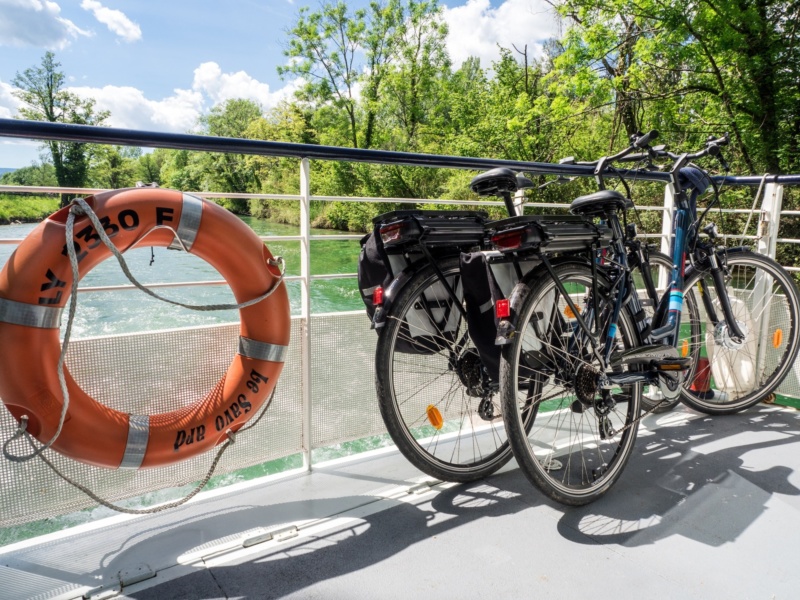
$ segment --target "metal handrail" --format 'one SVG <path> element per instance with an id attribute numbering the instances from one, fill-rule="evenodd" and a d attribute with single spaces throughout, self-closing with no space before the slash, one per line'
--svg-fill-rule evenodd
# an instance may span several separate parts
<path id="1" fill-rule="evenodd" d="M 585 165 L 573 165 L 499 159 L 467 157 L 340 147 L 186 134 L 141 131 L 127 129 L 8 119 L 0 119 L 0 136 L 16 138 L 78 142 L 154 148 L 162 148 L 326 160 L 446 168 L 483 170 L 496 167 L 505 167 L 530 173 L 588 177 L 594 175 L 594 167 Z M 714 176 L 715 181 L 727 185 L 758 186 L 765 182 L 786 185 L 800 185 L 800 174 L 761 176 Z M 668 182 L 669 174 L 656 171 L 622 171 L 621 175 L 635 177 L 639 180 Z"/>

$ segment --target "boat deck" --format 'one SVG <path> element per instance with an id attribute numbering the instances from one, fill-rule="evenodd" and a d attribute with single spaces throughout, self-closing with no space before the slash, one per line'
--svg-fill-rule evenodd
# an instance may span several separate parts
<path id="1" fill-rule="evenodd" d="M 637 450 L 618 484 L 602 499 L 586 507 L 568 508 L 549 501 L 529 484 L 513 462 L 491 478 L 472 484 L 429 483 L 394 450 L 317 466 L 312 473 L 244 483 L 204 494 L 183 507 L 145 517 L 121 516 L 0 549 L 0 599 L 128 598 L 142 600 L 217 598 L 504 598 L 798 598 L 800 578 L 791 558 L 800 555 L 800 411 L 762 404 L 742 415 L 709 418 L 681 408 L 665 415 L 647 417 L 638 437 Z"/>

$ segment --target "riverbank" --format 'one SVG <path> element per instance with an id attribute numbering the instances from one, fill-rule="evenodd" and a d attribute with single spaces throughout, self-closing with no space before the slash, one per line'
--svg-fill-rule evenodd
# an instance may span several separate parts
<path id="1" fill-rule="evenodd" d="M 37 196 L 22 196 L 14 194 L 0 194 L 0 224 L 5 225 L 17 223 L 27 223 L 40 221 L 57 210 L 59 206 L 59 200 L 57 197 Z"/>
<path id="2" fill-rule="evenodd" d="M 59 208 L 59 196 L 28 196 L 17 194 L 0 194 L 0 225 L 40 222 Z M 297 201 L 286 201 L 274 200 L 267 202 L 259 200 L 237 202 L 227 199 L 212 199 L 212 201 L 224 207 L 240 217 L 250 217 L 290 226 L 299 227 L 300 215 Z M 333 211 L 324 211 L 324 203 L 312 203 L 311 224 L 313 228 L 342 231 L 341 225 L 348 225 L 347 219 L 331 219 L 327 217 L 327 212 L 336 215 L 340 207 L 333 207 Z M 362 232 L 371 227 L 371 218 L 380 212 L 382 207 L 373 205 L 362 205 L 354 207 L 356 212 L 363 213 L 357 221 L 358 226 L 351 231 Z"/>

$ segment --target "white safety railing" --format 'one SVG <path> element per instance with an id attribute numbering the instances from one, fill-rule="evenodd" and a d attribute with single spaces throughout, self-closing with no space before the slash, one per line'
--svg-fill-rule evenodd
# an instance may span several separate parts
<path id="1" fill-rule="evenodd" d="M 314 372 L 323 371 L 331 360 L 347 360 L 338 369 L 361 369 L 359 375 L 365 387 L 358 393 L 369 396 L 372 383 L 370 347 L 374 348 L 374 336 L 364 315 L 313 315 L 310 307 L 314 281 L 329 279 L 352 279 L 354 290 L 356 273 L 311 274 L 312 240 L 336 240 L 349 241 L 361 239 L 361 234 L 311 235 L 311 202 L 324 201 L 430 204 L 484 207 L 505 205 L 501 201 L 412 199 L 406 198 L 358 198 L 331 196 L 316 196 L 311 194 L 312 173 L 309 159 L 301 159 L 300 164 L 300 194 L 293 195 L 190 192 L 205 198 L 233 198 L 298 201 L 300 221 L 300 235 L 280 236 L 261 236 L 265 242 L 295 241 L 300 244 L 300 274 L 285 277 L 287 281 L 300 283 L 300 310 L 293 320 L 293 342 L 297 354 L 290 352 L 288 360 L 299 359 L 293 367 L 289 389 L 281 388 L 285 395 L 300 394 L 290 402 L 297 402 L 299 410 L 288 419 L 300 419 L 299 450 L 302 456 L 302 468 L 308 470 L 313 467 L 312 452 L 321 446 L 315 444 L 315 439 L 323 439 L 322 445 L 336 444 L 352 439 L 354 435 L 373 435 L 383 433 L 373 392 L 371 398 L 363 398 L 349 418 L 365 421 L 361 427 L 351 427 L 343 421 L 346 431 L 318 434 L 319 430 L 335 423 L 336 408 L 318 405 L 331 400 L 326 396 L 331 393 L 349 394 L 347 378 L 343 378 L 337 391 L 326 389 Z M 800 211 L 781 211 L 783 186 L 771 183 L 765 186 L 763 203 L 754 211 L 758 218 L 757 235 L 739 236 L 756 242 L 757 250 L 774 258 L 778 243 L 800 243 L 800 240 L 778 237 L 780 217 L 784 215 L 800 216 Z M 662 233 L 640 234 L 644 237 L 661 239 L 662 249 L 668 250 L 671 233 L 671 214 L 673 203 L 671 189 L 667 186 L 663 206 L 639 206 L 638 210 L 661 212 L 662 216 Z M 74 495 L 69 502 L 53 502 L 49 510 L 39 510 L 29 514 L 38 519 L 49 514 L 61 514 L 94 505 Z M 63 188 L 0 186 L 0 193 L 61 193 L 88 194 L 102 190 Z M 342 335 L 343 331 L 352 336 L 365 336 L 366 345 L 347 350 L 350 346 L 337 342 L 328 348 L 325 336 Z M 224 285 L 225 281 L 166 282 L 147 284 L 154 288 Z M 80 287 L 80 293 L 119 292 L 135 289 L 132 285 L 119 285 Z M 18 468 L 4 461 L 0 469 L 0 482 L 16 481 L 20 476 L 19 471 L 9 476 L 2 472 Z M 25 522 L 25 516 L 17 514 L 0 518 L 0 525 Z M 528 202 L 525 207 L 566 209 L 569 205 Z M 197 480 L 185 474 L 176 479 L 168 479 L 171 483 Z M 750 213 L 748 209 L 722 209 L 724 213 Z M 19 244 L 22 239 L 0 239 L 0 244 Z M 342 353 L 352 355 L 331 357 L 331 353 L 338 354 L 337 348 L 346 348 Z M 0 436 L 4 439 L 11 435 L 11 430 L 1 429 Z M 291 441 L 284 445 L 290 451 L 294 450 L 297 442 Z M 271 458 L 275 458 L 275 450 L 265 453 Z M 317 350 L 324 346 L 327 350 L 321 355 Z M 315 385 L 321 385 L 320 393 L 315 393 Z M 154 491 L 157 487 L 145 488 L 141 491 Z M 345 324 L 337 329 L 337 320 Z M 156 485 L 167 486 L 162 479 Z M 232 462 L 232 468 L 243 463 Z"/>

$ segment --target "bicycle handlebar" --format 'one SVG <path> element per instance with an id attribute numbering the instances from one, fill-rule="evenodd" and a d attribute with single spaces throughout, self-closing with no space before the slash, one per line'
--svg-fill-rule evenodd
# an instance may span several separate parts
<path id="1" fill-rule="evenodd" d="M 721 162 L 724 169 L 729 170 L 728 166 L 721 153 L 721 147 L 729 144 L 730 138 L 727 133 L 721 137 L 716 139 L 711 136 L 707 139 L 704 149 L 694 153 L 677 154 L 668 151 L 665 146 L 649 147 L 649 143 L 659 137 L 659 132 L 654 129 L 649 132 L 641 135 L 634 134 L 631 138 L 631 145 L 615 155 L 603 157 L 595 161 L 586 161 L 570 162 L 577 165 L 596 166 L 602 164 L 604 168 L 614 162 L 637 162 L 660 157 L 677 160 L 683 157 L 686 162 L 709 156 L 714 156 Z M 635 150 L 645 150 L 645 152 L 634 153 Z"/>
<path id="2" fill-rule="evenodd" d="M 649 153 L 651 157 L 656 157 L 660 156 L 669 158 L 673 160 L 677 160 L 683 156 L 688 161 L 694 160 L 706 156 L 716 156 L 725 165 L 727 165 L 721 155 L 721 146 L 729 145 L 730 139 L 727 133 L 719 138 L 715 139 L 711 135 L 707 140 L 704 149 L 694 153 L 676 154 L 666 150 L 652 149 Z"/>
<path id="3" fill-rule="evenodd" d="M 647 148 L 650 141 L 658 138 L 659 132 L 654 129 L 645 134 L 635 134 L 631 136 L 631 145 L 614 155 L 602 157 L 594 161 L 578 161 L 573 164 L 588 166 L 596 166 L 602 163 L 604 167 L 614 162 L 620 161 L 631 162 L 637 159 L 629 157 L 634 150 Z M 648 154 L 642 154 L 634 155 L 638 157 L 647 158 Z"/>

